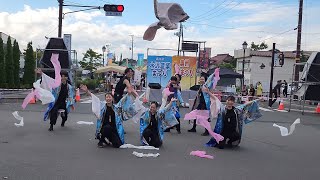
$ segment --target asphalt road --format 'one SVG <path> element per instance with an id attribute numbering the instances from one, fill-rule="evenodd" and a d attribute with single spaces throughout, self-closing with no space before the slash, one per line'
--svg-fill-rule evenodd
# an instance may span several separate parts
<path id="1" fill-rule="evenodd" d="M 163 180 L 172 179 L 176 180 L 197 179 L 209 179 L 220 180 L 224 179 L 253 180 L 287 179 L 296 180 L 319 179 L 320 145 L 319 139 L 320 135 L 320 115 L 308 114 L 303 116 L 297 112 L 263 112 L 263 117 L 256 121 L 245 126 L 242 141 L 239 148 L 222 150 L 203 146 L 210 139 L 200 135 L 205 129 L 198 127 L 198 133 L 187 133 L 190 126 L 187 122 L 182 122 L 182 134 L 177 134 L 174 129 L 171 133 L 165 133 L 164 145 L 159 151 L 105 148 L 101 149 L 96 146 L 97 142 L 94 138 L 95 125 L 77 125 L 77 121 L 96 121 L 91 113 L 91 104 L 80 103 L 70 115 L 65 127 L 55 126 L 53 132 L 48 132 L 49 122 L 43 122 L 42 117 L 45 107 L 39 104 L 29 105 L 25 111 L 21 111 L 20 104 L 0 104 L 0 179 L 27 180 L 91 180 L 110 179 L 116 180 L 125 179 L 146 179 Z M 139 145 L 139 139 L 138 124 L 129 121 L 124 124 L 127 133 L 125 137 L 127 143 Z M 301 124 L 297 126 L 295 132 L 290 136 L 281 138 L 279 129 L 271 126 L 275 123 L 288 127 L 297 117 L 301 117 Z M 188 155 L 192 150 L 203 150 L 214 156 L 213 160 L 199 158 Z M 25 120 L 25 126 L 18 128 L 14 126 L 15 120 L 11 113 L 17 109 Z M 160 153 L 158 158 L 138 158 L 132 155 L 132 151 Z M 184 113 L 189 109 L 181 109 Z M 57 124 L 61 124 L 60 118 Z"/>

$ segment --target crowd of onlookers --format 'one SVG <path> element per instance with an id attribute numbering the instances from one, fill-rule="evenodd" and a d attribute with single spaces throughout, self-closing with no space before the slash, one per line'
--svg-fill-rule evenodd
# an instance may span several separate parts
<path id="1" fill-rule="evenodd" d="M 260 81 L 254 86 L 252 83 L 248 88 L 245 84 L 242 88 L 242 90 L 241 92 L 242 96 L 248 96 L 249 100 L 255 99 L 253 98 L 256 97 L 262 97 L 263 95 L 263 87 Z M 287 97 L 288 93 L 288 84 L 285 79 L 282 83 L 282 80 L 278 80 L 276 85 L 274 87 L 272 91 L 273 96 L 275 99 L 283 95 L 283 97 Z"/>

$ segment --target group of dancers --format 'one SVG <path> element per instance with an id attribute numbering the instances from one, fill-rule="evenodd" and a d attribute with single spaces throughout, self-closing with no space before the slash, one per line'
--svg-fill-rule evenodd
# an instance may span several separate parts
<path id="1" fill-rule="evenodd" d="M 80 88 L 92 97 L 92 103 L 93 111 L 97 118 L 95 137 L 98 139 L 98 147 L 104 147 L 109 145 L 118 148 L 125 143 L 125 134 L 123 122 L 132 119 L 139 119 L 140 123 L 140 136 L 141 144 L 159 147 L 163 144 L 164 132 L 169 132 L 174 128 L 180 135 L 181 131 L 180 123 L 181 115 L 179 111 L 179 106 L 186 106 L 181 95 L 181 87 L 180 85 L 181 77 L 180 73 L 172 76 L 166 88 L 163 90 L 161 107 L 157 102 L 149 102 L 149 108 L 145 108 L 139 100 L 137 92 L 133 88 L 129 82 L 132 77 L 134 72 L 131 68 L 126 68 L 124 77 L 116 84 L 114 95 L 110 92 L 106 93 L 104 101 L 100 101 L 94 94 L 89 91 L 86 85 L 81 85 Z M 241 105 L 235 108 L 235 99 L 232 95 L 227 98 L 226 105 L 222 105 L 213 92 L 217 79 L 214 79 L 215 74 L 208 76 L 203 72 L 199 80 L 200 87 L 191 110 L 197 112 L 202 111 L 206 111 L 209 115 L 205 117 L 206 121 L 210 122 L 217 118 L 214 132 L 224 137 L 219 139 L 212 137 L 206 145 L 223 149 L 226 145 L 230 147 L 240 145 L 243 123 L 250 122 L 262 116 L 257 109 L 257 101 L 252 101 Z M 55 100 L 50 103 L 45 114 L 44 119 L 50 119 L 50 124 L 49 131 L 53 131 L 53 128 L 57 121 L 60 112 L 62 119 L 61 127 L 63 127 L 68 119 L 68 115 L 75 102 L 74 99 L 74 91 L 72 87 L 68 82 L 68 77 L 66 72 L 61 72 L 61 85 L 51 90 Z M 193 125 L 189 132 L 196 132 L 196 126 L 200 120 L 197 115 L 194 119 Z M 40 71 L 38 68 L 36 72 L 42 75 L 42 82 L 46 81 L 51 78 Z M 201 134 L 205 136 L 209 135 L 210 128 L 206 127 L 205 133 Z"/>

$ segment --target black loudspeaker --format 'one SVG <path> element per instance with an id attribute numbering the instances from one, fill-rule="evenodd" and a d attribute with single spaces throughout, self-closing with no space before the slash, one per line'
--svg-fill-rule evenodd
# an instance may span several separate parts
<path id="1" fill-rule="evenodd" d="M 161 89 L 161 85 L 158 83 L 149 83 L 149 85 L 148 86 L 152 89 Z"/>
<path id="2" fill-rule="evenodd" d="M 44 68 L 53 68 L 51 61 L 52 52 L 53 53 L 59 54 L 59 59 L 60 65 L 62 69 L 70 69 L 72 63 L 68 53 L 67 48 L 62 38 L 50 38 L 45 50 L 44 49 L 43 55 L 40 61 L 40 63 L 43 67 Z M 45 71 L 45 75 L 46 74 L 52 78 L 54 79 L 55 77 L 55 73 L 53 69 L 50 71 Z M 69 81 L 70 79 L 70 73 L 69 75 Z"/>

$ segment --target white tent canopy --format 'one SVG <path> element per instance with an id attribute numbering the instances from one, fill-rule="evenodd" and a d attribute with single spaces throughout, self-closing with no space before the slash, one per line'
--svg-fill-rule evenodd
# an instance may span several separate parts
<path id="1" fill-rule="evenodd" d="M 111 72 L 115 72 L 123 74 L 126 68 L 126 67 L 112 65 L 110 66 L 106 66 L 98 68 L 95 72 L 96 73 L 100 73 Z"/>

